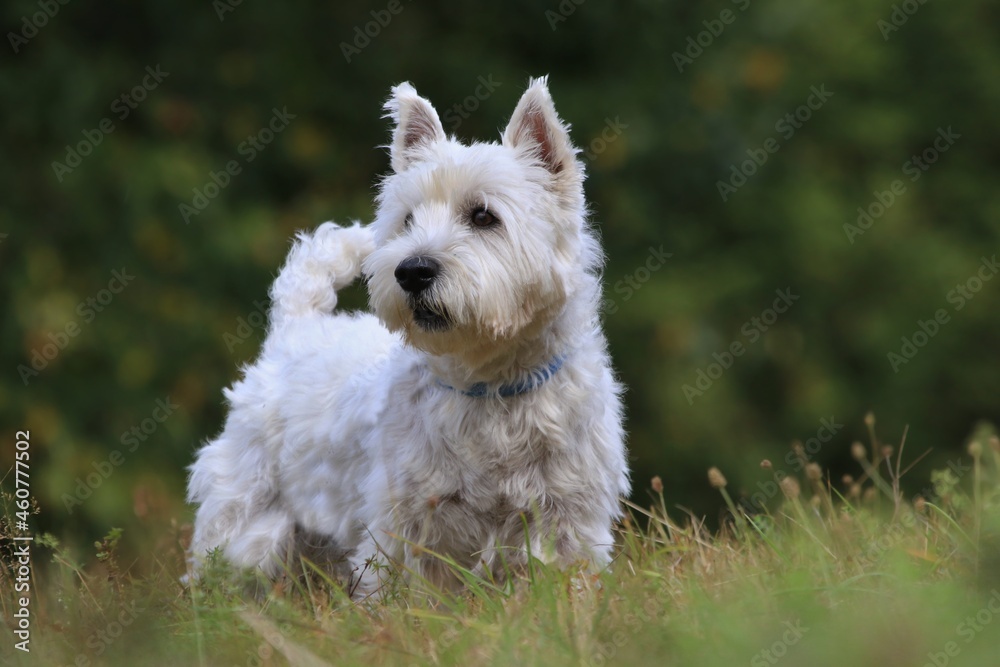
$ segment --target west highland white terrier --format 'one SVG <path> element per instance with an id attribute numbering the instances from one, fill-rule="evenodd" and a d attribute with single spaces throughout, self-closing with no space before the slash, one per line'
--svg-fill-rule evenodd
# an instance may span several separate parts
<path id="1" fill-rule="evenodd" d="M 562 567 L 581 561 L 598 568 L 610 562 L 614 525 L 629 487 L 619 385 L 611 368 L 599 317 L 601 248 L 588 224 L 583 188 L 584 168 L 553 105 L 545 78 L 531 80 L 499 142 L 467 145 L 445 135 L 437 111 L 406 82 L 395 87 L 384 108 L 395 124 L 390 151 L 392 172 L 380 183 L 375 221 L 368 227 L 322 224 L 312 235 L 301 232 L 271 290 L 270 327 L 259 358 L 226 393 L 230 410 L 223 432 L 199 451 L 190 476 L 188 500 L 198 504 L 192 548 L 196 563 L 217 547 L 230 563 L 277 577 L 299 556 L 349 575 L 355 597 L 376 592 L 394 566 L 445 588 L 458 583 L 442 556 L 481 574 L 501 578 L 524 567 L 530 555 Z M 337 290 L 365 275 L 374 314 L 335 312 Z"/>

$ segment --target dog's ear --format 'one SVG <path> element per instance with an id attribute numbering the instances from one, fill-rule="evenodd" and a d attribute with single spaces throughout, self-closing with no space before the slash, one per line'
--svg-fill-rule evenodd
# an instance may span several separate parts
<path id="1" fill-rule="evenodd" d="M 548 89 L 546 76 L 529 81 L 529 86 L 519 101 L 503 135 L 503 144 L 515 148 L 527 148 L 554 175 L 575 170 L 575 151 L 569 139 L 568 128 L 558 117 Z"/>
<path id="2" fill-rule="evenodd" d="M 391 164 L 394 171 L 398 173 L 402 171 L 419 157 L 420 149 L 432 143 L 446 138 L 439 116 L 433 106 L 425 99 L 419 96 L 413 86 L 407 81 L 394 87 L 389 98 L 384 105 L 385 117 L 391 118 L 396 124 L 390 149 Z"/>

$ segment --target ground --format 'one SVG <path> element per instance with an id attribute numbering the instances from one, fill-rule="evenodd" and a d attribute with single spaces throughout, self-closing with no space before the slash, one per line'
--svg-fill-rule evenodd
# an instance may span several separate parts
<path id="1" fill-rule="evenodd" d="M 969 443 L 966 457 L 950 470 L 936 472 L 922 497 L 905 498 L 896 480 L 906 470 L 901 446 L 854 444 L 859 475 L 831 481 L 816 465 L 801 465 L 802 476 L 788 476 L 764 508 L 732 502 L 721 465 L 705 476 L 730 508 L 717 532 L 665 503 L 659 479 L 649 482 L 648 504 L 629 504 L 630 516 L 620 528 L 619 554 L 609 570 L 595 577 L 536 564 L 503 587 L 455 568 L 468 583 L 459 595 L 396 582 L 378 602 L 352 603 L 340 584 L 318 574 L 263 586 L 215 565 L 196 586 L 182 587 L 184 530 L 169 539 L 176 546 L 149 554 L 153 566 L 137 576 L 118 562 L 116 530 L 98 545 L 94 564 L 81 567 L 49 536 L 34 543 L 29 653 L 16 649 L 17 561 L 9 548 L 2 551 L 3 663 L 15 665 L 528 665 L 761 665 L 995 666 L 1000 657 L 1000 440 L 981 428 Z M 764 462 L 763 479 L 782 477 Z"/>

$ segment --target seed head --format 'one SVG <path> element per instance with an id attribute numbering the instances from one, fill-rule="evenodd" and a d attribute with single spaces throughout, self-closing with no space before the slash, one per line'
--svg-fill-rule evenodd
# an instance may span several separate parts
<path id="1" fill-rule="evenodd" d="M 800 495 L 801 489 L 799 482 L 793 477 L 785 477 L 780 483 L 780 487 L 786 498 L 796 500 Z"/>
<path id="2" fill-rule="evenodd" d="M 844 485 L 848 487 L 853 484 L 854 480 L 853 476 L 849 474 L 845 474 L 842 478 L 842 482 Z"/>
<path id="3" fill-rule="evenodd" d="M 664 487 L 660 476 L 654 476 L 651 481 L 651 486 L 654 492 L 659 494 L 663 492 Z"/>
<path id="4" fill-rule="evenodd" d="M 796 440 L 792 443 L 791 447 L 798 458 L 805 460 L 805 450 L 801 442 L 801 441 Z"/>
<path id="5" fill-rule="evenodd" d="M 708 478 L 710 485 L 714 488 L 725 488 L 727 485 L 727 480 L 717 467 L 713 467 L 708 470 Z"/>
<path id="6" fill-rule="evenodd" d="M 863 497 L 863 501 L 867 503 L 871 503 L 875 500 L 877 493 L 875 487 L 868 487 L 864 492 Z"/>
<path id="7" fill-rule="evenodd" d="M 854 499 L 858 499 L 861 495 L 862 488 L 861 484 L 854 482 L 850 487 L 848 497 Z"/>
<path id="8" fill-rule="evenodd" d="M 914 510 L 918 513 L 923 514 L 926 509 L 926 501 L 923 496 L 917 495 L 914 499 L 913 504 Z"/>
<path id="9" fill-rule="evenodd" d="M 888 445 L 884 445 L 881 449 L 881 455 L 883 460 L 890 459 L 893 453 L 893 447 Z"/>
<path id="10" fill-rule="evenodd" d="M 774 467 L 769 459 L 763 459 L 760 463 L 760 467 L 765 470 L 770 470 Z"/>
<path id="11" fill-rule="evenodd" d="M 995 453 L 1000 454 L 1000 439 L 996 436 L 990 436 L 989 443 L 992 449 Z"/>
<path id="12" fill-rule="evenodd" d="M 813 482 L 817 482 L 821 480 L 823 476 L 822 470 L 818 464 L 814 463 L 808 463 L 805 468 L 806 477 Z"/>
<path id="13" fill-rule="evenodd" d="M 866 414 L 864 418 L 864 422 L 868 428 L 872 428 L 875 424 L 875 415 L 871 411 Z"/>
<path id="14" fill-rule="evenodd" d="M 981 457 L 983 450 L 982 444 L 978 440 L 974 440 L 969 443 L 967 450 L 969 454 L 975 459 L 977 459 Z"/>
<path id="15" fill-rule="evenodd" d="M 854 459 L 859 461 L 867 459 L 867 452 L 865 447 L 861 442 L 855 441 L 851 447 L 851 454 Z"/>

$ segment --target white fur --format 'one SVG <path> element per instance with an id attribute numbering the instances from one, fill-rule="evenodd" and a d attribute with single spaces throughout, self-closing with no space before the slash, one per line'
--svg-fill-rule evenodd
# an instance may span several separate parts
<path id="1" fill-rule="evenodd" d="M 217 546 L 232 563 L 278 576 L 290 557 L 300 553 L 335 568 L 342 562 L 354 575 L 358 595 L 377 591 L 384 569 L 371 566 L 388 558 L 440 585 L 453 583 L 442 564 L 421 547 L 498 576 L 526 562 L 526 544 L 537 557 L 564 565 L 583 559 L 601 567 L 610 559 L 613 523 L 620 514 L 620 496 L 629 491 L 620 399 L 598 316 L 601 249 L 586 221 L 582 166 L 555 111 L 544 78 L 532 81 L 515 110 L 501 142 L 466 145 L 444 135 L 436 110 L 408 84 L 397 85 L 385 108 L 396 124 L 390 151 L 393 170 L 381 183 L 376 219 L 370 227 L 322 225 L 311 235 L 301 233 L 271 291 L 271 326 L 259 359 L 226 394 L 231 409 L 223 433 L 199 451 L 191 470 L 188 500 L 198 504 L 192 551 L 197 561 Z M 393 276 L 400 261 L 418 255 L 434 258 L 442 270 L 419 302 L 448 317 L 446 329 L 427 329 L 414 320 L 414 304 Z M 546 382 L 521 395 L 473 397 L 458 391 L 475 383 L 516 384 L 562 355 L 566 363 Z M 374 315 L 335 313 L 336 291 L 364 271 Z M 493 228 L 478 228 L 469 223 L 475 207 L 486 207 L 500 222 Z"/>

